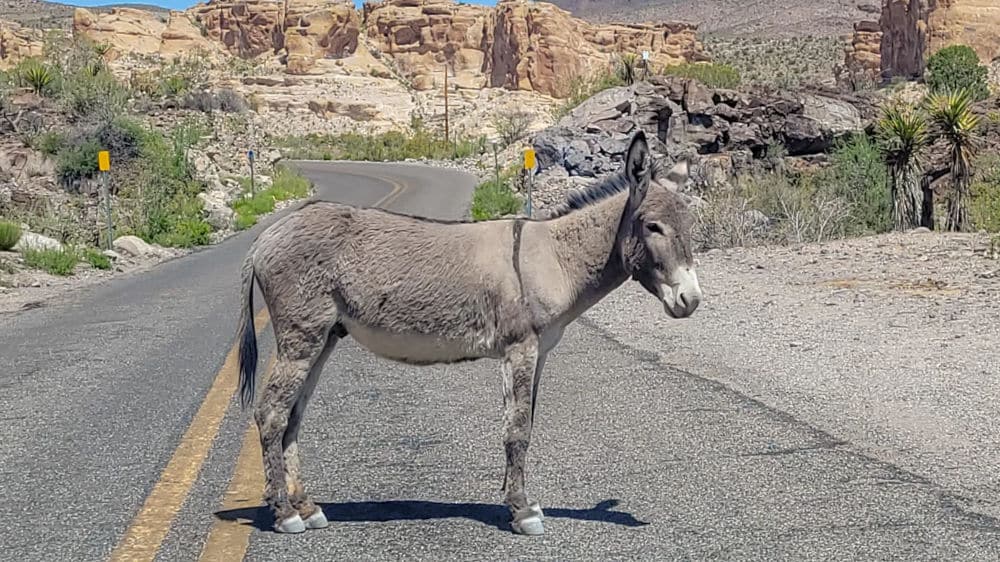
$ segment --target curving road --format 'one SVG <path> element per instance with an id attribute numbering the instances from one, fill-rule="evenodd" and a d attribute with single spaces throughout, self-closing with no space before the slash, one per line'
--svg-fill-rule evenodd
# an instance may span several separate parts
<path id="1" fill-rule="evenodd" d="M 427 368 L 406 367 L 375 358 L 347 340 L 331 358 L 308 409 L 300 441 L 307 487 L 333 524 L 327 529 L 289 537 L 268 532 L 270 518 L 260 506 L 261 479 L 254 432 L 232 397 L 235 375 L 231 352 L 238 309 L 238 268 L 250 242 L 276 215 L 247 233 L 147 272 L 94 287 L 37 310 L 0 318 L 0 517 L 5 523 L 0 548 L 7 560 L 342 560 L 657 559 L 819 560 L 824 559 L 991 560 L 1000 552 L 1000 530 L 994 520 L 966 512 L 935 486 L 843 447 L 837 439 L 721 385 L 662 365 L 656 357 L 616 340 L 586 317 L 571 327 L 546 368 L 528 466 L 528 488 L 546 509 L 546 537 L 530 538 L 509 534 L 500 494 L 503 457 L 500 445 L 501 395 L 498 368 L 490 362 Z M 475 179 L 459 172 L 408 165 L 299 162 L 297 166 L 317 183 L 322 198 L 446 218 L 464 215 Z M 270 330 L 260 331 L 262 364 L 274 349 Z M 590 314 L 629 314 L 607 309 Z"/>

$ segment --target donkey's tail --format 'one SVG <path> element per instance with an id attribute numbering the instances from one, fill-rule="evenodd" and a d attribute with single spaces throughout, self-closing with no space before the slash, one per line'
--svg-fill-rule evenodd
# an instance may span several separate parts
<path id="1" fill-rule="evenodd" d="M 254 252 L 256 244 L 253 244 L 248 252 L 243 264 L 241 272 L 241 301 L 244 305 L 241 311 L 239 334 L 240 345 L 239 356 L 240 388 L 240 398 L 241 406 L 244 410 L 252 403 L 255 395 L 257 362 L 258 362 L 258 352 L 254 321 L 253 288 L 255 278 L 254 263 Z"/>

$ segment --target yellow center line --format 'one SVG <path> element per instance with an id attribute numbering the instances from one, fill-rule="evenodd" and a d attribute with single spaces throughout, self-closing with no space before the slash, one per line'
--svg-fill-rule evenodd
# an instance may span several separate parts
<path id="1" fill-rule="evenodd" d="M 254 514 L 253 508 L 260 506 L 260 501 L 264 485 L 262 453 L 256 424 L 251 420 L 242 445 L 230 483 L 223 497 L 222 511 L 245 509 L 238 522 L 235 517 L 225 520 L 217 518 L 213 523 L 199 560 L 212 561 L 229 561 L 242 560 L 249 546 L 249 537 L 253 528 L 250 523 Z M 265 381 L 273 370 L 276 356 L 272 355 L 266 371 Z"/>
<path id="2" fill-rule="evenodd" d="M 249 522 L 254 513 L 249 509 L 259 505 L 265 483 L 261 448 L 256 424 L 251 420 L 242 444 L 232 478 L 223 498 L 222 511 L 245 509 L 241 517 L 216 518 L 211 527 L 199 561 L 216 561 L 220 560 L 233 561 L 243 559 L 249 546 L 249 538 L 254 526 Z M 393 190 L 383 198 L 374 203 L 373 207 L 384 205 L 400 195 L 407 188 L 404 184 L 382 177 L 376 177 L 394 186 Z M 273 370 L 276 356 L 273 355 L 266 371 L 265 380 Z"/>
<path id="3" fill-rule="evenodd" d="M 210 449 L 238 382 L 238 341 L 230 351 L 198 411 L 167 465 L 138 513 L 112 553 L 110 560 L 114 562 L 122 560 L 137 561 L 154 559 L 179 510 L 183 504 L 200 471 L 202 465 Z M 254 325 L 258 332 L 264 328 L 269 317 L 265 307 L 255 316 Z"/>

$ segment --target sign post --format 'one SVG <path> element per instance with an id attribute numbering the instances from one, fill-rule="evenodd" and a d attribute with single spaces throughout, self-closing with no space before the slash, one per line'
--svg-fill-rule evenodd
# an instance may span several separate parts
<path id="1" fill-rule="evenodd" d="M 111 198 L 110 180 L 109 176 L 110 164 L 110 156 L 109 151 L 104 150 L 98 152 L 98 168 L 101 173 L 102 179 L 105 203 L 107 234 L 107 250 L 113 249 L 113 224 Z"/>
<path id="2" fill-rule="evenodd" d="M 249 163 L 250 172 L 251 194 L 252 198 L 255 194 L 255 176 L 254 169 L 255 155 L 252 149 L 247 152 L 247 155 Z"/>
<path id="3" fill-rule="evenodd" d="M 527 200 L 527 214 L 529 218 L 532 217 L 532 202 L 533 180 L 533 172 L 536 162 L 534 148 L 527 148 L 524 152 L 524 168 L 527 172 L 528 179 Z"/>

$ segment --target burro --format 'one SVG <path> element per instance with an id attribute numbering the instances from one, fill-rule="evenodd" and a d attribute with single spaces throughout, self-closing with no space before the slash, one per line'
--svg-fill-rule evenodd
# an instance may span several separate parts
<path id="1" fill-rule="evenodd" d="M 242 267 L 242 313 L 239 327 L 241 404 L 246 409 L 256 398 L 257 343 L 253 322 L 253 283 L 256 279 L 271 316 L 277 345 L 275 369 L 257 398 L 253 413 L 260 433 L 266 484 L 264 494 L 278 532 L 295 533 L 328 526 L 326 516 L 308 496 L 300 476 L 297 440 L 304 412 L 325 363 L 339 340 L 349 336 L 377 356 L 407 364 L 429 366 L 484 359 L 500 360 L 504 391 L 503 442 L 506 459 L 503 493 L 515 534 L 542 535 L 544 512 L 525 492 L 525 470 L 539 382 L 546 359 L 572 321 L 631 278 L 662 302 L 666 315 L 679 319 L 691 316 L 703 300 L 692 256 L 690 232 L 693 220 L 687 197 L 679 192 L 689 174 L 685 160 L 667 170 L 652 158 L 645 135 L 639 131 L 631 141 L 622 169 L 587 189 L 571 193 L 564 202 L 536 219 L 512 218 L 480 222 L 436 220 L 328 202 L 311 202 L 268 227 L 254 240 Z"/>

